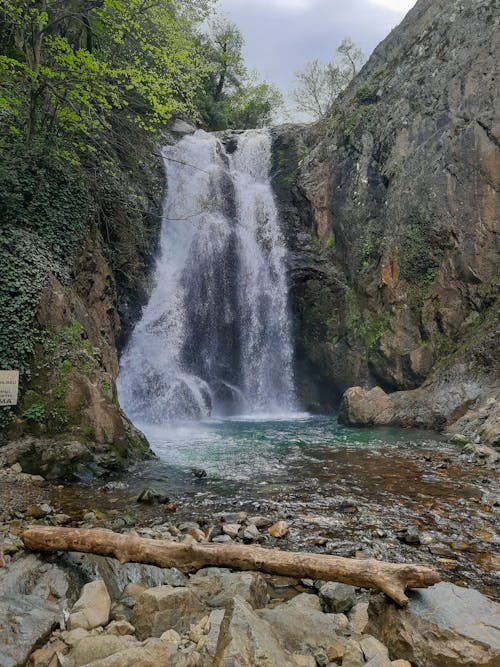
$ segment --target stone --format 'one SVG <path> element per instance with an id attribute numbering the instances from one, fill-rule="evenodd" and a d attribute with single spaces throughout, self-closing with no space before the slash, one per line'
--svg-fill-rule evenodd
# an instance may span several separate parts
<path id="1" fill-rule="evenodd" d="M 359 635 L 364 633 L 368 623 L 368 602 L 359 602 L 353 606 L 349 614 L 349 620 L 350 624 L 353 634 Z"/>
<path id="2" fill-rule="evenodd" d="M 254 524 L 250 524 L 250 525 L 244 528 L 242 535 L 244 541 L 248 543 L 258 541 L 262 541 L 263 537 L 258 529 Z"/>
<path id="3" fill-rule="evenodd" d="M 190 624 L 198 622 L 204 615 L 205 607 L 192 588 L 183 587 L 161 586 L 146 590 L 140 596 L 137 601 L 132 614 L 131 621 L 136 629 L 138 639 L 144 639 L 148 637 L 160 637 L 166 630 L 173 629 L 182 634 L 189 630 Z"/>
<path id="4" fill-rule="evenodd" d="M 286 536 L 289 530 L 287 522 L 283 520 L 280 520 L 268 528 L 267 531 L 269 535 L 275 538 L 282 538 Z"/>
<path id="5" fill-rule="evenodd" d="M 133 644 L 106 657 L 98 659 L 89 664 L 88 667 L 157 667 L 161 666 L 176 667 L 197 667 L 198 663 L 194 655 L 184 655 L 177 652 L 177 648 L 173 643 L 164 642 L 158 638 L 149 638 L 141 644 Z M 68 667 L 72 667 L 71 663 Z"/>
<path id="6" fill-rule="evenodd" d="M 369 624 L 367 630 L 387 646 L 391 654 L 424 667 L 494 666 L 500 664 L 500 605 L 472 589 L 462 588 L 446 582 L 442 582 L 427 589 L 408 591 L 409 602 L 407 608 L 399 609 L 382 595 L 372 596 L 369 607 Z"/>
<path id="7" fill-rule="evenodd" d="M 255 667 L 297 667 L 293 657 L 289 652 L 282 647 L 271 625 L 256 614 L 250 605 L 241 598 L 235 597 L 228 608 L 220 628 L 220 633 L 213 664 L 222 666 Z"/>
<path id="8" fill-rule="evenodd" d="M 103 580 L 96 580 L 90 582 L 83 587 L 80 597 L 71 610 L 68 620 L 68 628 L 71 630 L 78 628 L 90 630 L 99 626 L 105 626 L 109 620 L 111 608 L 111 600 L 105 584 Z"/>
<path id="9" fill-rule="evenodd" d="M 169 131 L 180 135 L 191 134 L 196 131 L 196 127 L 189 123 L 181 119 L 177 118 L 172 122 L 170 128 L 169 126 Z"/>
<path id="10" fill-rule="evenodd" d="M 215 568 L 205 568 L 190 577 L 188 585 L 204 603 L 212 607 L 226 607 L 234 596 L 242 598 L 254 608 L 261 608 L 267 603 L 267 586 L 266 581 L 260 573 L 252 572 L 232 572 Z"/>
<path id="11" fill-rule="evenodd" d="M 214 660 L 220 633 L 221 625 L 224 619 L 225 613 L 225 609 L 216 609 L 210 612 L 207 630 L 208 630 L 203 647 L 202 646 L 201 655 L 202 663 L 208 667 L 212 666 Z"/>
<path id="12" fill-rule="evenodd" d="M 170 629 L 161 634 L 163 635 L 159 638 L 163 641 L 178 644 L 181 642 L 181 637 L 174 629 Z"/>
<path id="13" fill-rule="evenodd" d="M 365 667 L 391 667 L 392 665 L 391 660 L 386 656 L 379 653 L 365 663 Z"/>
<path id="14" fill-rule="evenodd" d="M 399 660 L 394 660 L 391 662 L 391 666 L 394 667 L 412 667 L 411 663 L 409 661 L 401 659 L 397 659 Z"/>
<path id="15" fill-rule="evenodd" d="M 209 618 L 207 614 L 197 625 L 191 625 L 188 635 L 189 638 L 193 643 L 198 644 L 208 629 Z"/>
<path id="16" fill-rule="evenodd" d="M 282 645 L 292 652 L 305 653 L 321 650 L 327 652 L 332 644 L 332 639 L 346 631 L 348 624 L 347 618 L 342 614 L 326 614 L 321 611 L 319 597 L 306 593 L 301 593 L 287 602 L 282 603 L 271 609 L 267 608 L 258 611 L 258 615 L 264 619 L 272 626 Z"/>
<path id="17" fill-rule="evenodd" d="M 323 611 L 330 613 L 340 613 L 349 611 L 355 603 L 356 599 L 356 590 L 353 586 L 341 583 L 333 582 L 327 582 L 320 587 L 319 591 L 319 595 Z"/>
<path id="18" fill-rule="evenodd" d="M 89 664 L 93 667 L 95 663 L 121 651 L 125 650 L 138 645 L 137 640 L 130 636 L 125 636 L 121 637 L 112 635 L 101 634 L 97 635 L 90 635 L 80 640 L 71 650 L 64 662 L 64 667 L 82 667 Z"/>
<path id="19" fill-rule="evenodd" d="M 120 620 L 116 621 L 113 621 L 107 626 L 106 631 L 107 634 L 113 634 L 119 636 L 130 635 L 134 635 L 135 631 L 134 626 L 125 620 Z"/>
<path id="20" fill-rule="evenodd" d="M 47 503 L 41 503 L 39 504 L 34 504 L 29 506 L 27 510 L 27 514 L 34 519 L 40 519 L 45 517 L 53 512 L 53 508 Z"/>
<path id="21" fill-rule="evenodd" d="M 57 640 L 33 652 L 30 656 L 28 664 L 29 667 L 53 667 L 51 666 L 57 667 L 58 663 L 58 656 L 64 656 L 69 650 L 69 648 L 63 641 Z M 1 657 L 1 651 L 0 653 L 0 659 Z"/>
<path id="22" fill-rule="evenodd" d="M 47 640 L 54 628 L 64 622 L 64 610 L 68 603 L 66 596 L 72 583 L 70 576 L 61 568 L 53 564 L 46 563 L 34 554 L 29 554 L 10 561 L 0 571 L 0 664 L 4 667 L 14 667 L 25 664 L 33 648 L 42 644 Z"/>
<path id="23" fill-rule="evenodd" d="M 349 639 L 346 644 L 345 651 L 342 662 L 342 667 L 361 667 L 365 664 L 364 655 L 359 642 L 353 639 Z"/>
<path id="24" fill-rule="evenodd" d="M 89 635 L 89 631 L 82 628 L 76 628 L 78 629 L 68 631 L 64 631 L 61 636 L 65 643 L 70 647 L 76 645 L 80 640 Z"/>
<path id="25" fill-rule="evenodd" d="M 238 534 L 239 531 L 241 527 L 241 525 L 236 523 L 228 523 L 222 525 L 222 529 L 225 534 L 230 536 L 231 538 L 235 538 Z"/>
<path id="26" fill-rule="evenodd" d="M 219 544 L 229 543 L 233 541 L 231 537 L 229 535 L 225 534 L 223 535 L 219 535 L 212 538 L 211 541 L 214 543 L 221 543 Z"/>
<path id="27" fill-rule="evenodd" d="M 327 656 L 330 661 L 336 661 L 342 659 L 345 653 L 345 642 L 341 642 L 340 640 L 332 639 L 332 641 L 326 652 Z"/>
<path id="28" fill-rule="evenodd" d="M 271 526 L 274 522 L 268 518 L 263 516 L 258 515 L 256 516 L 252 516 L 247 518 L 247 523 L 255 525 L 258 528 L 265 528 Z"/>
<path id="29" fill-rule="evenodd" d="M 163 495 L 154 489 L 148 487 L 148 488 L 143 489 L 137 498 L 135 502 L 146 504 L 152 504 L 156 502 L 161 502 Z"/>
<path id="30" fill-rule="evenodd" d="M 199 528 L 192 528 L 188 530 L 188 535 L 192 537 L 195 541 L 200 542 L 206 539 L 206 536 L 204 532 Z"/>
<path id="31" fill-rule="evenodd" d="M 365 637 L 360 640 L 360 645 L 366 660 L 370 660 L 378 655 L 382 655 L 388 658 L 388 651 L 387 647 L 374 637 L 370 635 Z"/>

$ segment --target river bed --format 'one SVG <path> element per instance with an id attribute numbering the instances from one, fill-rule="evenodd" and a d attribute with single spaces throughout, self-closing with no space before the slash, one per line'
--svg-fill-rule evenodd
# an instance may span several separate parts
<path id="1" fill-rule="evenodd" d="M 77 521 L 89 510 L 97 510 L 99 523 L 113 527 L 140 525 L 153 526 L 169 522 L 196 521 L 204 527 L 217 523 L 221 513 L 241 511 L 287 520 L 291 529 L 286 537 L 280 540 L 267 539 L 268 545 L 348 556 L 382 558 L 386 560 L 429 563 L 437 567 L 443 578 L 477 588 L 490 595 L 498 596 L 499 543 L 498 529 L 498 486 L 491 464 L 430 432 L 389 428 L 355 429 L 340 426 L 334 417 L 320 417 L 303 414 L 269 418 L 264 415 L 186 423 L 172 428 L 141 425 L 159 459 L 135 466 L 130 472 L 111 481 L 57 487 L 50 500 Z M 152 487 L 176 504 L 176 513 L 164 512 L 165 506 L 137 504 L 136 498 L 144 487 Z"/>

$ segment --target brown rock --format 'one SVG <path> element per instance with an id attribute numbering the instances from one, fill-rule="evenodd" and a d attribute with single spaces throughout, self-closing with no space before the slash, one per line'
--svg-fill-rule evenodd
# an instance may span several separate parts
<path id="1" fill-rule="evenodd" d="M 136 633 L 139 639 L 144 639 L 148 637 L 160 637 L 166 630 L 173 629 L 182 634 L 188 631 L 191 623 L 196 623 L 203 617 L 205 608 L 199 598 L 191 588 L 181 587 L 161 586 L 145 590 L 139 597 L 134 608 L 131 620 L 136 629 Z"/>
<path id="2" fill-rule="evenodd" d="M 267 531 L 272 537 L 278 538 L 282 538 L 288 534 L 289 528 L 287 522 L 280 520 L 268 528 Z"/>

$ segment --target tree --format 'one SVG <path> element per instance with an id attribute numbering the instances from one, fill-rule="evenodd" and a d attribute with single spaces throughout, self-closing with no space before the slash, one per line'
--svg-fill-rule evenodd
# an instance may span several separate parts
<path id="1" fill-rule="evenodd" d="M 209 129 L 222 130 L 230 127 L 243 129 L 261 127 L 271 123 L 276 110 L 283 104 L 283 98 L 279 90 L 271 84 L 260 81 L 257 72 L 249 72 L 245 66 L 242 52 L 244 41 L 241 32 L 236 25 L 224 18 L 218 17 L 212 22 L 210 34 L 201 39 L 202 49 L 206 60 L 211 63 L 210 71 L 206 79 L 204 92 L 200 95 L 199 104 L 202 118 Z"/>
<path id="2" fill-rule="evenodd" d="M 362 51 L 354 44 L 350 38 L 345 38 L 336 50 L 341 57 L 336 62 L 324 63 L 316 59 L 307 63 L 303 69 L 295 74 L 297 84 L 291 95 L 297 110 L 306 114 L 314 119 L 319 120 L 327 115 L 334 100 L 356 74 L 364 59 Z"/>

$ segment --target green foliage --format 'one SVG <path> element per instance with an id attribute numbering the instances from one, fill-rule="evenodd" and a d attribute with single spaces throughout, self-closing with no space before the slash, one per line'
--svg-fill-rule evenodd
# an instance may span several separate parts
<path id="1" fill-rule="evenodd" d="M 432 242 L 431 220 L 420 220 L 418 225 L 408 226 L 403 232 L 399 254 L 400 274 L 407 284 L 409 293 L 416 306 L 421 306 L 429 290 L 435 279 L 442 262 L 444 253 L 442 249 Z"/>
<path id="2" fill-rule="evenodd" d="M 324 247 L 324 251 L 328 251 L 334 247 L 336 239 L 334 231 L 331 231 L 330 235 Z"/>
<path id="3" fill-rule="evenodd" d="M 22 414 L 23 417 L 28 420 L 33 422 L 40 423 L 44 421 L 45 413 L 45 409 L 43 405 L 39 403 L 32 403 Z"/>

